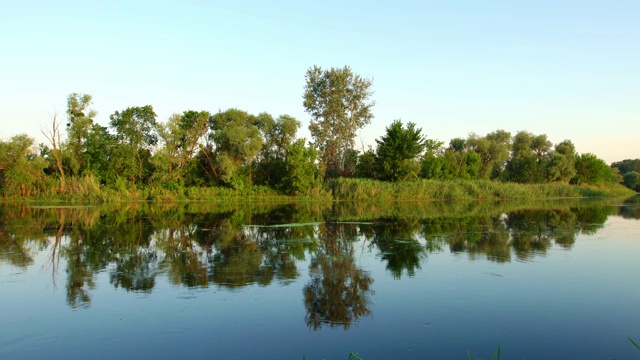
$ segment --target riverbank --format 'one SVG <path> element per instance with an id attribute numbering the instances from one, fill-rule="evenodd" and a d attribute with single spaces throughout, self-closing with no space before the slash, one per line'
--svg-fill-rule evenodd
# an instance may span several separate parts
<path id="1" fill-rule="evenodd" d="M 161 202 L 216 202 L 239 201 L 262 202 L 319 202 L 346 201 L 379 203 L 398 201 L 446 201 L 535 199 L 632 196 L 637 193 L 619 184 L 587 185 L 572 185 L 555 183 L 537 184 L 523 184 L 482 180 L 419 180 L 393 183 L 367 179 L 338 178 L 327 182 L 324 187 L 315 189 L 305 194 L 287 195 L 265 186 L 252 186 L 241 189 L 235 189 L 220 187 L 183 187 L 169 188 L 158 186 L 147 186 L 140 188 L 114 188 L 97 186 L 79 186 L 64 193 L 46 193 L 25 197 L 4 197 L 3 202 L 20 202 L 111 203 L 144 201 Z"/>

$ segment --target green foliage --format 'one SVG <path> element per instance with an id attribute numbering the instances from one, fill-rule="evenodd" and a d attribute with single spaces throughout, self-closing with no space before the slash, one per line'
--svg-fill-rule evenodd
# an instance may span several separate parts
<path id="1" fill-rule="evenodd" d="M 519 199 L 539 199 L 561 197 L 605 196 L 627 196 L 633 193 L 623 186 L 616 184 L 576 186 L 561 183 L 539 184 L 527 184 L 507 183 L 484 180 L 429 180 L 421 179 L 397 183 L 384 182 L 370 179 L 350 179 L 343 178 L 331 180 L 328 184 L 335 200 L 371 202 L 381 203 L 395 201 L 463 200 L 496 200 Z"/>
<path id="2" fill-rule="evenodd" d="M 498 130 L 488 134 L 484 137 L 480 137 L 472 133 L 466 141 L 467 147 L 477 153 L 482 158 L 482 164 L 478 172 L 478 178 L 485 179 L 500 179 L 504 170 L 505 164 L 509 158 L 511 147 L 511 134 L 503 130 Z"/>
<path id="3" fill-rule="evenodd" d="M 571 182 L 575 184 L 596 184 L 615 183 L 619 182 L 619 175 L 609 166 L 602 160 L 590 153 L 580 154 L 576 159 L 576 174 Z"/>
<path id="4" fill-rule="evenodd" d="M 381 139 L 377 140 L 377 148 L 374 166 L 377 177 L 382 180 L 387 181 L 393 181 L 406 180 L 417 178 L 420 168 L 417 158 L 421 156 L 425 149 L 426 145 L 426 138 L 421 133 L 421 129 L 416 127 L 414 123 L 410 122 L 404 127 L 400 120 L 395 120 L 391 125 L 386 128 L 386 133 Z"/>
<path id="5" fill-rule="evenodd" d="M 551 142 L 547 140 L 547 136 L 543 134 L 537 136 L 525 131 L 519 131 L 513 139 L 511 160 L 507 161 L 505 177 L 510 181 L 521 183 L 541 183 L 545 181 L 547 164 L 551 149 Z"/>
<path id="6" fill-rule="evenodd" d="M 66 125 L 68 134 L 68 144 L 70 159 L 69 163 L 71 171 L 75 175 L 80 174 L 84 169 L 86 164 L 86 160 L 84 156 L 85 146 L 85 142 L 90 132 L 97 112 L 89 107 L 92 105 L 92 96 L 88 94 L 71 93 L 67 99 L 67 115 L 68 121 Z"/>
<path id="7" fill-rule="evenodd" d="M 360 178 L 376 178 L 375 169 L 375 163 L 376 155 L 373 150 L 369 149 L 358 157 L 358 161 L 356 167 L 355 177 Z"/>
<path id="8" fill-rule="evenodd" d="M 624 175 L 625 174 L 629 172 L 634 171 L 640 173 L 640 159 L 626 159 L 621 161 L 612 163 L 611 166 L 619 169 L 620 173 Z"/>
<path id="9" fill-rule="evenodd" d="M 274 187 L 278 187 L 282 182 L 283 175 L 285 171 L 285 158 L 289 147 L 295 139 L 297 131 L 300 126 L 300 122 L 293 117 L 288 115 L 281 115 L 275 121 L 268 113 L 262 113 L 257 116 L 260 118 L 260 129 L 264 140 L 264 144 L 260 152 L 254 161 L 255 173 L 255 183 L 262 184 Z"/>
<path id="10" fill-rule="evenodd" d="M 567 183 L 576 175 L 575 163 L 577 155 L 574 144 L 569 140 L 565 140 L 555 146 L 555 151 L 551 152 L 547 165 L 546 174 L 546 180 L 553 182 L 557 181 Z"/>
<path id="11" fill-rule="evenodd" d="M 357 130 L 370 123 L 373 116 L 371 109 L 375 103 L 369 100 L 372 94 L 371 87 L 372 81 L 353 73 L 350 67 L 322 69 L 318 66 L 313 66 L 307 70 L 305 78 L 306 82 L 303 96 L 305 111 L 311 115 L 311 119 L 309 127 L 315 148 L 319 150 L 321 165 L 326 168 L 326 176 L 333 177 L 341 175 L 346 161 L 347 151 L 353 148 Z"/>
<path id="12" fill-rule="evenodd" d="M 174 181 L 186 175 L 190 164 L 192 163 L 196 150 L 199 146 L 201 141 L 208 131 L 209 120 L 210 116 L 209 112 L 188 110 L 180 114 L 172 114 L 166 124 L 161 123 L 157 125 L 158 134 L 164 143 L 164 147 L 156 152 L 157 158 L 153 161 L 159 172 L 153 176 L 158 181 L 163 181 L 166 179 L 170 181 Z M 193 179 L 188 177 L 187 182 L 193 183 Z"/>
<path id="13" fill-rule="evenodd" d="M 114 162 L 118 162 L 122 160 L 118 158 L 118 152 L 115 148 L 116 144 L 116 140 L 113 135 L 109 133 L 107 128 L 97 124 L 93 124 L 88 132 L 83 146 L 84 150 L 83 156 L 86 162 L 83 173 L 87 174 L 91 174 L 96 177 L 99 181 L 105 184 L 112 184 L 114 179 L 119 175 L 117 172 L 117 166 L 114 166 Z M 134 162 L 131 165 L 134 173 L 138 167 L 135 161 L 135 154 L 129 154 Z"/>
<path id="14" fill-rule="evenodd" d="M 623 177 L 623 184 L 629 188 L 635 191 L 640 191 L 640 159 L 625 159 L 625 160 L 613 163 L 611 168 L 617 169 Z"/>
<path id="15" fill-rule="evenodd" d="M 640 192 L 640 173 L 639 173 L 635 171 L 631 171 L 626 173 L 623 175 L 623 182 L 625 186 L 637 192 Z"/>
<path id="16" fill-rule="evenodd" d="M 8 142 L 0 141 L 0 191 L 5 195 L 18 195 L 22 197 L 33 195 L 38 188 L 41 188 L 45 175 L 43 170 L 47 167 L 47 162 L 41 157 L 37 157 L 33 146 L 35 140 L 24 134 L 20 134 L 12 137 Z"/>
<path id="17" fill-rule="evenodd" d="M 285 162 L 285 173 L 282 180 L 281 188 L 285 193 L 292 194 L 302 194 L 307 193 L 313 189 L 319 187 L 321 182 L 320 174 L 316 162 L 318 153 L 313 147 L 305 147 L 305 143 L 304 139 L 300 139 L 289 146 Z"/>
<path id="18" fill-rule="evenodd" d="M 249 165 L 261 149 L 263 144 L 263 140 L 259 129 L 261 125 L 260 118 L 238 109 L 229 109 L 224 112 L 220 112 L 210 117 L 209 122 L 211 131 L 210 138 L 215 145 L 215 150 L 212 155 L 213 163 L 216 167 L 216 174 L 220 182 L 224 184 L 230 184 L 232 176 L 244 166 Z"/>

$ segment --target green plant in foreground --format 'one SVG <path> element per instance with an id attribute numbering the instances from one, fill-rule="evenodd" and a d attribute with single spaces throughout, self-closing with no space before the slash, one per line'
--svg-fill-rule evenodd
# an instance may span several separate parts
<path id="1" fill-rule="evenodd" d="M 629 337 L 628 336 L 629 341 L 639 350 L 640 350 L 640 346 L 632 339 Z"/>
<path id="2" fill-rule="evenodd" d="M 501 356 L 501 350 L 500 345 L 498 345 L 498 349 L 497 354 L 495 352 L 492 356 L 492 360 L 500 360 Z M 473 359 L 468 351 L 468 359 L 471 360 Z"/>
<path id="3" fill-rule="evenodd" d="M 362 358 L 358 356 L 358 352 L 354 352 L 356 353 L 350 353 L 348 359 L 349 360 L 363 360 Z M 306 360 L 306 358 L 303 354 L 303 360 Z"/>

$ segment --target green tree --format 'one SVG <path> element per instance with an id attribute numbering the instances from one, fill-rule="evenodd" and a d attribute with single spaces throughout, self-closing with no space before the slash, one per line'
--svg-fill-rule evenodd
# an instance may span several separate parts
<path id="1" fill-rule="evenodd" d="M 343 171 L 348 151 L 354 147 L 354 140 L 357 130 L 370 123 L 373 116 L 371 110 L 375 103 L 370 101 L 372 80 L 361 77 L 353 72 L 350 67 L 323 69 L 317 65 L 307 69 L 303 104 L 307 113 L 311 114 L 311 119 L 309 127 L 314 145 L 320 152 L 320 162 L 326 170 L 326 175 L 330 177 L 340 176 Z"/>
<path id="2" fill-rule="evenodd" d="M 509 158 L 511 147 L 511 134 L 503 130 L 498 130 L 488 134 L 484 137 L 480 137 L 472 133 L 466 141 L 468 147 L 476 152 L 482 158 L 482 164 L 479 171 L 478 177 L 484 179 L 499 179 L 504 171 L 505 165 Z"/>
<path id="3" fill-rule="evenodd" d="M 375 171 L 375 162 L 376 156 L 375 152 L 371 149 L 358 156 L 358 163 L 357 161 L 355 176 L 359 178 L 376 178 Z"/>
<path id="4" fill-rule="evenodd" d="M 70 151 L 70 164 L 71 170 L 74 175 L 80 174 L 84 169 L 86 162 L 83 154 L 85 149 L 84 144 L 94 122 L 97 112 L 89 107 L 92 105 L 92 96 L 88 94 L 71 93 L 67 99 L 67 117 L 68 147 Z"/>
<path id="5" fill-rule="evenodd" d="M 624 160 L 612 163 L 611 166 L 619 169 L 620 173 L 624 175 L 625 174 L 629 172 L 634 171 L 640 173 L 640 159 L 626 159 Z"/>
<path id="6" fill-rule="evenodd" d="M 243 178 L 241 170 L 245 169 L 257 155 L 263 145 L 260 129 L 261 124 L 259 118 L 244 111 L 236 109 L 230 109 L 223 112 L 220 112 L 210 117 L 209 122 L 211 131 L 210 138 L 213 141 L 215 148 L 212 158 L 216 174 L 219 182 L 237 187 L 251 181 L 251 174 L 249 173 L 247 178 Z"/>
<path id="7" fill-rule="evenodd" d="M 128 166 L 125 170 L 137 175 L 137 166 L 135 154 L 128 154 L 126 159 L 120 159 L 115 148 L 118 144 L 113 134 L 109 133 L 107 128 L 98 124 L 92 124 L 89 131 L 86 136 L 84 145 L 85 171 L 92 174 L 99 179 L 102 184 L 113 184 L 118 176 L 123 176 L 121 169 L 116 164 L 125 160 L 130 162 Z"/>
<path id="8" fill-rule="evenodd" d="M 47 166 L 46 162 L 42 157 L 37 157 L 33 149 L 34 143 L 34 139 L 25 134 L 21 134 L 12 137 L 8 142 L 0 141 L 0 190 L 6 195 L 19 194 L 23 197 L 33 193 L 38 182 L 42 181 L 44 177 L 43 169 Z"/>
<path id="9" fill-rule="evenodd" d="M 420 169 L 418 158 L 421 157 L 426 147 L 426 137 L 421 134 L 421 129 L 416 127 L 415 123 L 409 122 L 404 127 L 400 120 L 394 120 L 391 125 L 386 128 L 386 134 L 379 139 L 376 139 L 377 146 L 375 162 L 375 170 L 377 175 L 381 180 L 390 181 L 408 180 L 418 176 Z"/>
<path id="10" fill-rule="evenodd" d="M 589 153 L 579 155 L 576 159 L 576 174 L 571 182 L 575 184 L 589 184 L 612 183 L 619 182 L 619 176 L 614 169 L 607 165 L 604 161 L 593 154 Z"/>
<path id="11" fill-rule="evenodd" d="M 285 168 L 285 160 L 288 149 L 295 139 L 297 131 L 300 126 L 300 122 L 292 116 L 286 115 L 281 115 L 275 120 L 267 113 L 258 114 L 259 122 L 264 144 L 255 161 L 257 183 L 266 185 L 276 187 L 281 183 Z"/>
<path id="12" fill-rule="evenodd" d="M 444 151 L 441 162 L 437 163 L 442 167 L 439 169 L 440 179 L 477 179 L 481 165 L 481 159 L 479 155 L 472 150 L 455 151 L 453 146 Z M 454 143 L 453 145 L 458 145 Z"/>
<path id="13" fill-rule="evenodd" d="M 552 144 L 548 139 L 546 135 L 536 135 L 524 131 L 520 131 L 514 136 L 512 146 L 512 155 L 506 166 L 506 176 L 508 180 L 521 183 L 541 183 L 545 181 L 546 168 L 549 157 Z"/>
<path id="14" fill-rule="evenodd" d="M 576 171 L 575 168 L 575 163 L 577 154 L 573 143 L 569 140 L 565 140 L 555 146 L 555 150 L 551 152 L 548 162 L 546 176 L 547 181 L 568 183 L 573 176 L 575 176 Z"/>
<path id="15" fill-rule="evenodd" d="M 130 107 L 120 112 L 118 110 L 110 116 L 110 126 L 116 133 L 115 138 L 121 144 L 131 147 L 138 163 L 138 179 L 142 179 L 144 168 L 143 159 L 149 158 L 151 147 L 157 144 L 158 137 L 156 133 L 157 126 L 156 121 L 157 116 L 150 104 L 143 107 Z"/>
<path id="16" fill-rule="evenodd" d="M 164 144 L 163 154 L 167 157 L 165 163 L 167 175 L 167 180 L 175 181 L 184 175 L 184 170 L 192 160 L 204 137 L 207 133 L 209 124 L 210 113 L 206 111 L 197 111 L 189 110 L 179 114 L 172 114 L 166 124 L 158 124 L 158 133 Z"/>
<path id="17" fill-rule="evenodd" d="M 637 192 L 640 192 L 640 173 L 639 173 L 635 171 L 631 171 L 626 173 L 623 175 L 623 182 L 625 186 Z"/>
<path id="18" fill-rule="evenodd" d="M 288 147 L 285 163 L 285 170 L 281 187 L 284 191 L 290 194 L 302 194 L 307 193 L 311 190 L 319 186 L 321 181 L 319 169 L 316 164 L 317 150 L 311 147 L 305 147 L 305 139 L 299 139 Z"/>

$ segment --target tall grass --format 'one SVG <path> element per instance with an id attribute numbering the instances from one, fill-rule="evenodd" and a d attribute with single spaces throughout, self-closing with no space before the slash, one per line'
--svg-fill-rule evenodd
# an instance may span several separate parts
<path id="1" fill-rule="evenodd" d="M 467 200 L 500 200 L 578 197 L 617 196 L 629 196 L 634 193 L 620 184 L 613 184 L 605 186 L 599 185 L 585 185 L 579 186 L 555 183 L 539 184 L 526 184 L 510 183 L 482 180 L 427 180 L 423 179 L 406 182 L 392 183 L 366 179 L 353 179 L 342 178 L 329 181 L 328 186 L 335 200 L 388 202 L 394 201 Z"/>
<path id="2" fill-rule="evenodd" d="M 195 187 L 152 185 L 136 186 L 121 179 L 110 187 L 101 186 L 93 176 L 68 177 L 66 188 L 61 192 L 55 183 L 25 198 L 14 195 L 9 197 L 5 195 L 4 201 L 75 202 L 91 203 L 148 201 L 161 202 L 215 202 L 226 201 L 297 202 L 330 202 L 334 200 L 343 201 L 388 203 L 394 201 L 420 201 L 445 200 L 449 201 L 470 200 L 494 200 L 537 199 L 577 197 L 628 196 L 636 194 L 631 190 L 619 184 L 599 185 L 584 185 L 578 186 L 554 183 L 542 184 L 522 184 L 480 180 L 427 180 L 423 179 L 407 182 L 391 183 L 368 179 L 357 179 L 341 178 L 328 181 L 323 188 L 316 188 L 307 193 L 293 196 L 283 194 L 266 186 L 249 186 L 240 190 L 223 187 Z"/>

